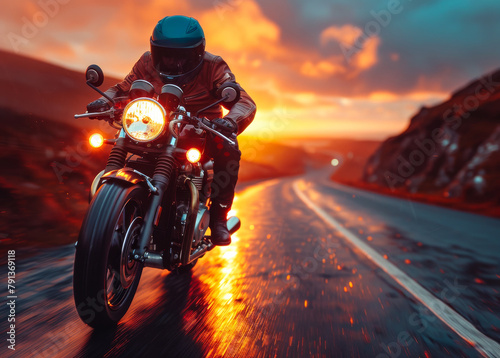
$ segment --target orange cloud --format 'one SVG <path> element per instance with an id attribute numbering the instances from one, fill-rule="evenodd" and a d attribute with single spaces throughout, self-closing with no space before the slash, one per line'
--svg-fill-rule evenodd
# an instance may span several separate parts
<path id="1" fill-rule="evenodd" d="M 229 2 L 204 12 L 199 15 L 198 19 L 204 29 L 207 39 L 207 47 L 216 51 L 220 51 L 236 53 L 242 53 L 255 52 L 263 54 L 272 54 L 279 45 L 280 33 L 280 28 L 266 17 L 259 6 L 255 1 L 246 0 L 239 2 Z M 235 3 L 234 7 L 231 3 Z"/>
<path id="2" fill-rule="evenodd" d="M 320 78 L 333 75 L 337 73 L 341 73 L 345 72 L 345 67 L 340 64 L 335 62 L 336 60 L 338 63 L 338 59 L 333 59 L 332 61 L 324 60 L 314 63 L 311 61 L 307 61 L 302 65 L 300 69 L 300 73 L 304 75 L 309 77 Z"/>
<path id="3" fill-rule="evenodd" d="M 416 91 L 402 96 L 395 93 L 382 91 L 377 91 L 371 93 L 368 97 L 369 100 L 375 102 L 394 102 L 405 101 L 426 102 L 430 103 L 443 101 L 450 96 L 446 92 L 423 91 Z"/>
<path id="4" fill-rule="evenodd" d="M 348 49 L 350 53 L 349 58 L 333 56 L 327 59 L 322 59 L 314 62 L 310 60 L 306 60 L 300 68 L 300 73 L 308 77 L 319 78 L 331 76 L 337 74 L 347 74 L 348 78 L 356 77 L 360 73 L 374 66 L 378 60 L 377 52 L 380 44 L 380 40 L 377 36 L 370 37 L 362 41 L 364 35 L 361 29 L 352 25 L 345 25 L 340 27 L 331 26 L 323 30 L 320 35 L 320 42 L 324 47 L 331 42 L 335 42 L 345 49 Z"/>
<path id="5" fill-rule="evenodd" d="M 378 60 L 377 53 L 378 47 L 380 43 L 380 39 L 377 37 L 371 37 L 365 41 L 362 48 L 358 53 L 354 55 L 353 64 L 358 70 L 363 71 L 368 69 L 372 67 L 376 64 Z"/>
<path id="6" fill-rule="evenodd" d="M 360 37 L 362 33 L 361 29 L 357 28 L 356 26 L 350 25 L 346 25 L 339 27 L 331 26 L 322 31 L 320 35 L 321 44 L 324 46 L 333 40 L 339 43 L 348 44 L 352 44 Z"/>
<path id="7" fill-rule="evenodd" d="M 374 93 L 370 94 L 369 99 L 375 102 L 388 102 L 396 100 L 399 98 L 396 94 L 389 92 L 383 92 L 379 91 L 381 92 L 372 92 Z"/>

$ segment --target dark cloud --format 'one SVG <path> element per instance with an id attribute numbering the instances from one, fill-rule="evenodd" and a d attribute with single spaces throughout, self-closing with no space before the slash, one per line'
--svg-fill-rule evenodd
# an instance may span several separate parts
<path id="1" fill-rule="evenodd" d="M 319 47 L 319 37 L 322 30 L 329 26 L 355 25 L 366 33 L 366 29 L 377 29 L 373 21 L 379 22 L 379 31 L 375 33 L 380 39 L 377 64 L 358 77 L 358 81 L 367 81 L 363 86 L 355 85 L 359 90 L 363 88 L 377 90 L 409 92 L 416 89 L 422 78 L 427 78 L 429 82 L 435 82 L 444 91 L 450 90 L 466 81 L 490 71 L 499 66 L 500 46 L 500 23 L 496 15 L 500 13 L 500 3 L 496 1 L 483 1 L 479 2 L 447 0 L 435 1 L 413 0 L 389 1 L 330 1 L 318 0 L 306 1 L 294 0 L 275 8 L 273 3 L 261 0 L 261 5 L 282 30 L 283 42 L 293 42 L 296 46 L 316 51 L 325 57 L 340 52 L 339 43 L 330 43 L 328 51 Z M 338 74 L 335 79 L 342 82 L 350 76 L 347 72 L 346 76 Z M 397 11 L 388 17 L 391 2 Z M 285 12 L 279 11 L 284 7 Z"/>

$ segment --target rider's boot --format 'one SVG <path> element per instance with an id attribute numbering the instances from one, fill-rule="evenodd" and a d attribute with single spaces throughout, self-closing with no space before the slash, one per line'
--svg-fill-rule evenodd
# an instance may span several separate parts
<path id="1" fill-rule="evenodd" d="M 210 211 L 210 218 L 211 240 L 215 245 L 221 246 L 225 246 L 231 244 L 231 237 L 227 227 L 227 215 L 230 209 L 230 205 L 225 205 L 215 202 L 213 202 Z"/>

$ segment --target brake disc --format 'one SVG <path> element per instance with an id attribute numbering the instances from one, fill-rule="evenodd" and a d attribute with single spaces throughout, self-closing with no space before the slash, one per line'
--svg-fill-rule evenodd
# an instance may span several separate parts
<path id="1" fill-rule="evenodd" d="M 133 251 L 138 241 L 140 230 L 143 224 L 143 220 L 142 217 L 136 217 L 132 222 L 129 227 L 125 236 L 123 243 L 121 252 L 120 265 L 120 280 L 121 284 L 125 289 L 129 287 L 132 283 L 139 268 L 140 263 L 133 259 Z"/>

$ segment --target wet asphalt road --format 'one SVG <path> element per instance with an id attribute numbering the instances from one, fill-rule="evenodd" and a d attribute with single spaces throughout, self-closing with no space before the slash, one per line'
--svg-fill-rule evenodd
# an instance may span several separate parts
<path id="1" fill-rule="evenodd" d="M 0 325 L 3 336 L 0 357 L 329 357 L 481 357 L 479 351 L 455 332 L 360 250 L 353 247 L 339 231 L 328 225 L 298 197 L 293 185 L 335 220 L 472 324 L 476 329 L 500 343 L 500 220 L 460 212 L 378 195 L 330 183 L 319 178 L 329 177 L 326 172 L 316 172 L 303 177 L 278 179 L 246 187 L 238 192 L 234 207 L 243 224 L 230 246 L 215 249 L 201 259 L 191 274 L 177 275 L 164 271 L 145 269 L 136 296 L 128 313 L 114 330 L 94 332 L 79 320 L 72 300 L 72 270 L 74 247 L 68 246 L 41 253 L 31 259 L 17 262 L 16 352 L 8 351 L 6 340 L 8 306 L 4 303 L 0 308 Z M 6 282 L 5 269 L 0 282 Z"/>

